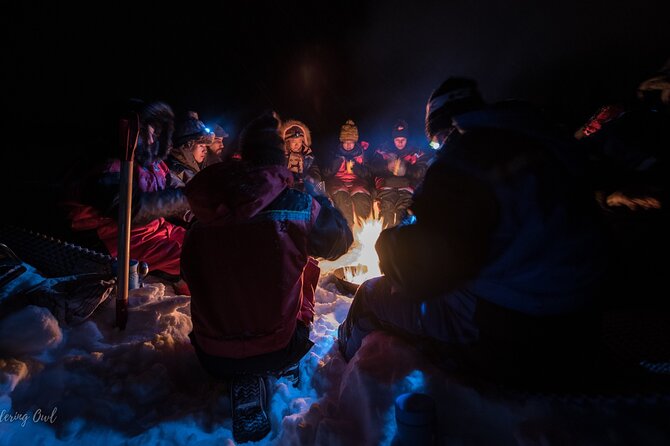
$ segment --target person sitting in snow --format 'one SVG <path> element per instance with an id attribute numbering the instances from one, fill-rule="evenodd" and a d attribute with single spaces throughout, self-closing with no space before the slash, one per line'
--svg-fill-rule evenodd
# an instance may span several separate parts
<path id="1" fill-rule="evenodd" d="M 336 150 L 324 164 L 321 170 L 322 177 L 325 182 L 326 190 L 338 209 L 342 212 L 351 226 L 370 217 L 372 209 L 372 198 L 371 173 L 369 165 L 369 157 L 367 153 L 368 143 L 358 143 L 359 135 L 358 128 L 352 120 L 348 120 L 341 127 L 339 138 L 340 143 Z"/>
<path id="2" fill-rule="evenodd" d="M 670 143 L 670 59 L 661 70 L 638 86 L 636 97 L 630 94 L 628 100 L 603 106 L 575 135 L 584 151 L 590 155 L 592 186 L 612 237 L 612 264 L 616 270 L 612 272 L 612 289 L 609 293 L 612 299 L 624 305 L 630 304 L 630 295 L 636 294 L 635 305 L 639 306 L 642 302 L 663 304 L 667 300 L 658 291 L 665 288 L 665 258 L 670 250 L 668 202 L 668 170 L 667 153 Z M 637 277 L 635 281 L 621 282 L 620 277 Z"/>
<path id="3" fill-rule="evenodd" d="M 240 138 L 242 160 L 233 159 L 206 168 L 186 185 L 186 193 L 196 219 L 186 235 L 181 258 L 183 273 L 192 293 L 191 314 L 193 325 L 191 339 L 202 366 L 217 379 L 232 378 L 233 428 L 236 439 L 261 438 L 269 431 L 269 420 L 261 412 L 253 412 L 263 420 L 259 433 L 244 431 L 252 427 L 244 424 L 251 415 L 237 406 L 245 404 L 235 389 L 246 388 L 254 406 L 266 390 L 262 377 L 269 374 L 286 374 L 298 380 L 298 361 L 310 350 L 309 329 L 314 313 L 314 294 L 319 275 L 318 264 L 312 256 L 333 260 L 347 252 L 353 241 L 353 236 L 342 214 L 334 208 L 326 196 L 306 193 L 293 188 L 294 175 L 286 166 L 283 142 L 279 133 L 279 122 L 275 114 L 266 113 L 248 124 Z"/>
<path id="4" fill-rule="evenodd" d="M 284 150 L 287 161 L 287 166 L 290 171 L 294 173 L 296 187 L 302 187 L 305 180 L 315 182 L 315 180 L 311 175 L 314 158 L 311 147 L 311 135 L 308 127 L 302 122 L 295 120 L 288 120 L 283 122 L 280 131 L 285 144 Z"/>
<path id="5" fill-rule="evenodd" d="M 409 132 L 407 123 L 403 120 L 398 120 L 392 129 L 392 144 L 382 146 L 376 150 L 371 162 L 371 168 L 375 178 L 375 185 L 377 190 L 376 197 L 379 202 L 380 216 L 385 228 L 397 225 L 406 216 L 408 207 L 411 203 L 413 191 L 423 178 L 427 169 L 427 156 L 424 151 L 408 145 Z"/>
<path id="6" fill-rule="evenodd" d="M 532 109 L 519 106 L 485 106 L 473 80 L 450 77 L 431 94 L 427 107 L 426 128 L 428 137 L 443 145 L 435 162 L 430 166 L 411 206 L 415 219 L 383 231 L 376 244 L 383 276 L 367 281 L 359 287 L 344 323 L 339 328 L 339 348 L 347 361 L 353 357 L 367 334 L 380 328 L 412 339 L 418 345 L 436 345 L 450 354 L 441 354 L 441 360 L 454 355 L 479 371 L 514 376 L 523 368 L 530 370 L 555 359 L 559 362 L 568 354 L 589 338 L 588 310 L 596 299 L 605 267 L 597 211 L 580 177 L 582 169 L 567 162 L 571 141 L 551 132 L 552 128 Z"/>
<path id="7" fill-rule="evenodd" d="M 166 162 L 171 172 L 185 184 L 189 181 L 202 169 L 206 166 L 206 159 L 210 145 L 214 144 L 215 140 L 215 134 L 209 130 L 199 118 L 197 112 L 189 111 L 181 120 L 176 122 L 175 131 L 173 137 L 173 147 L 169 154 Z"/>
<path id="8" fill-rule="evenodd" d="M 137 102 L 131 105 L 138 110 L 140 118 L 140 130 L 134 158 L 132 215 L 130 242 L 130 257 L 148 263 L 153 273 L 157 272 L 173 282 L 180 293 L 188 293 L 183 281 L 179 278 L 181 249 L 185 234 L 185 229 L 166 220 L 184 221 L 189 218 L 189 207 L 179 181 L 171 175 L 169 169 L 164 161 L 171 149 L 174 115 L 170 105 L 160 102 L 147 104 Z M 65 204 L 73 231 L 94 231 L 110 255 L 116 256 L 118 247 L 118 213 L 121 161 L 117 158 L 109 158 L 91 170 L 72 186 L 71 193 Z"/>

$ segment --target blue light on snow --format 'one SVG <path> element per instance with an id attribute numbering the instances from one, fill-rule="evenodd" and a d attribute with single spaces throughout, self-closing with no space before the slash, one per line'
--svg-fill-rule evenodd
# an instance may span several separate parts
<path id="1" fill-rule="evenodd" d="M 426 381 L 425 376 L 423 372 L 419 370 L 414 370 L 405 377 L 405 381 L 408 383 L 409 387 L 408 392 L 419 392 L 424 390 L 426 385 Z"/>

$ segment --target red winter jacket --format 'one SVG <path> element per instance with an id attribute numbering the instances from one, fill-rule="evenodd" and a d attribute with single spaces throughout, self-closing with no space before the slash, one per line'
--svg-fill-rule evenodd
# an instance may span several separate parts
<path id="1" fill-rule="evenodd" d="M 156 161 L 147 167 L 134 164 L 133 217 L 131 226 L 130 257 L 147 262 L 152 270 L 159 270 L 178 277 L 180 270 L 179 259 L 186 230 L 167 221 L 162 217 L 181 216 L 187 211 L 186 202 L 181 191 L 170 187 L 167 183 L 169 169 L 163 161 Z M 118 208 L 115 204 L 118 200 L 120 169 L 120 160 L 110 160 L 100 172 L 94 173 L 82 183 L 78 192 L 80 196 L 66 203 L 73 231 L 95 230 L 99 238 L 112 256 L 116 256 L 118 247 L 118 227 L 117 222 Z"/>
<path id="2" fill-rule="evenodd" d="M 293 174 L 284 166 L 255 167 L 240 161 L 231 161 L 210 166 L 199 173 L 186 185 L 186 195 L 197 220 L 188 231 L 183 247 L 181 260 L 183 274 L 192 293 L 191 314 L 195 341 L 206 354 L 230 358 L 243 358 L 280 350 L 289 343 L 299 319 L 309 325 L 313 317 L 314 298 L 313 291 L 318 279 L 318 270 L 309 255 L 334 259 L 345 253 L 353 241 L 345 219 L 325 197 L 313 197 L 290 187 L 293 181 Z"/>

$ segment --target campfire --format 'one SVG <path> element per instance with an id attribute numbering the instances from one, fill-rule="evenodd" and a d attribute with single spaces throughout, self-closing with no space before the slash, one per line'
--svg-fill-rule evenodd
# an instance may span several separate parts
<path id="1" fill-rule="evenodd" d="M 380 276 L 379 261 L 375 248 L 375 244 L 382 230 L 382 221 L 377 219 L 368 219 L 359 227 L 354 227 L 354 233 L 355 243 L 358 244 L 358 255 L 355 260 L 344 269 L 344 279 L 355 284 L 360 284 L 371 278 Z"/>
<path id="2" fill-rule="evenodd" d="M 370 218 L 360 225 L 355 225 L 353 229 L 354 239 L 354 243 L 348 253 L 335 261 L 323 261 L 319 263 L 323 274 L 327 274 L 332 272 L 339 278 L 347 282 L 358 285 L 371 278 L 380 276 L 379 262 L 375 247 L 377 239 L 382 230 L 382 224 L 381 220 Z"/>

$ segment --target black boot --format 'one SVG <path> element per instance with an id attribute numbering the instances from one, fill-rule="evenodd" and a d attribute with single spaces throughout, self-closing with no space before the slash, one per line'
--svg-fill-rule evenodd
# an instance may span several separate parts
<path id="1" fill-rule="evenodd" d="M 256 375 L 242 375 L 234 378 L 231 385 L 231 399 L 233 426 L 233 436 L 236 442 L 241 443 L 251 441 L 258 441 L 265 437 L 271 430 L 271 425 L 268 413 L 268 397 L 264 377 Z"/>

